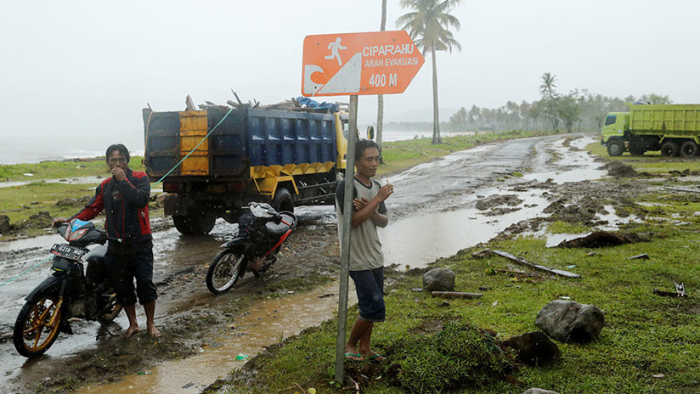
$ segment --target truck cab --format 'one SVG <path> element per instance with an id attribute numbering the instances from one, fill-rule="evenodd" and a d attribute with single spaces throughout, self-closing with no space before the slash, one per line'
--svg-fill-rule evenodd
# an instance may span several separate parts
<path id="1" fill-rule="evenodd" d="M 607 115 L 602 129 L 601 144 L 607 146 L 610 156 L 619 156 L 625 151 L 627 147 L 625 143 L 625 134 L 629 127 L 629 113 L 625 112 L 612 112 Z"/>

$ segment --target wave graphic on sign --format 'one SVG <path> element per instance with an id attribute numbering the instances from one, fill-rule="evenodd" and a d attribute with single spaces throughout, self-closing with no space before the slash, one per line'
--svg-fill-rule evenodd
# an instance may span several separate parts
<path id="1" fill-rule="evenodd" d="M 324 85 L 313 94 L 326 94 L 343 93 L 352 94 L 360 91 L 361 86 L 362 54 L 358 52 Z"/>

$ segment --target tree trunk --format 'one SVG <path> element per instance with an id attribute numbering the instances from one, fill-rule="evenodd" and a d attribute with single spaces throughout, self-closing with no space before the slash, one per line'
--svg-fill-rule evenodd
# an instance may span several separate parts
<path id="1" fill-rule="evenodd" d="M 384 163 L 382 156 L 383 128 L 384 108 L 384 104 L 383 95 L 378 95 L 378 104 L 377 121 L 376 138 L 376 142 L 379 147 L 380 159 L 380 163 Z M 381 22 L 380 31 L 385 31 L 386 25 L 386 20 L 387 0 L 382 0 L 382 7 Z"/>
<path id="2" fill-rule="evenodd" d="M 432 144 L 437 144 L 442 143 L 440 135 L 439 113 L 438 102 L 438 86 L 436 64 L 436 56 L 434 46 L 431 50 L 432 57 L 433 77 L 433 95 L 434 117 L 433 135 L 432 140 Z"/>

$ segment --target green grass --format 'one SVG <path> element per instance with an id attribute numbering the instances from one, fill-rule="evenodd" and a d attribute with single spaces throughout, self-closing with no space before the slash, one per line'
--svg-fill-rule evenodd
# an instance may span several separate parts
<path id="1" fill-rule="evenodd" d="M 596 142 L 588 145 L 584 148 L 593 154 L 602 157 L 609 161 L 619 161 L 632 167 L 638 172 L 647 172 L 653 174 L 664 174 L 673 171 L 683 171 L 687 169 L 691 171 L 700 171 L 700 158 L 695 159 L 677 158 L 670 158 L 662 157 L 659 152 L 647 152 L 642 156 L 632 156 L 627 152 L 620 156 L 614 157 L 609 156 L 605 147 Z"/>
<path id="2" fill-rule="evenodd" d="M 694 215 L 700 208 L 700 195 L 660 192 L 630 197 L 633 202 L 653 204 L 630 209 L 647 216 L 643 223 L 626 225 L 625 230 L 646 235 L 650 241 L 598 249 L 594 256 L 588 256 L 589 249 L 545 248 L 545 240 L 530 236 L 495 240 L 488 244 L 468 249 L 439 263 L 456 271 L 456 291 L 478 292 L 480 287 L 489 288 L 481 299 L 458 299 L 446 300 L 410 291 L 422 285 L 421 276 L 388 275 L 398 280 L 386 296 L 387 322 L 375 325 L 373 343 L 377 351 L 398 354 L 394 349 L 398 344 L 409 349 L 411 343 L 423 340 L 419 330 L 432 322 L 448 320 L 494 330 L 500 339 L 540 330 L 533 324 L 538 312 L 549 302 L 565 297 L 580 303 L 597 305 L 605 314 L 606 324 L 598 341 L 585 345 L 557 343 L 563 355 L 560 362 L 548 368 L 521 367 L 513 376 L 522 383 L 522 387 L 496 379 L 475 387 L 462 386 L 456 393 L 522 393 L 527 387 L 538 387 L 563 393 L 697 393 L 700 388 L 700 301 L 695 290 L 700 288 L 700 266 L 696 263 L 700 249 L 700 218 Z M 298 390 L 295 384 L 325 393 L 347 393 L 332 383 L 337 320 L 330 320 L 299 335 L 285 340 L 253 361 L 256 372 L 256 384 L 249 390 L 242 382 L 229 385 L 224 392 L 268 392 L 291 393 Z M 471 259 L 471 253 L 484 247 L 499 249 L 549 267 L 574 271 L 583 277 L 577 279 L 543 276 L 516 276 L 496 270 L 513 263 L 497 256 L 481 260 Z M 397 393 L 412 392 L 423 383 L 434 383 L 447 378 L 453 364 L 443 364 L 444 374 L 426 373 L 413 378 L 414 390 L 401 390 L 390 377 L 388 371 L 373 374 L 367 364 L 347 368 L 349 375 L 358 370 L 371 374 L 371 383 L 361 390 L 366 393 Z M 673 282 L 683 282 L 690 296 L 686 300 L 653 295 L 654 288 L 673 292 Z M 624 156 L 612 159 L 646 163 L 657 161 L 664 174 L 679 164 L 659 157 L 632 158 Z M 583 229 L 567 223 L 555 222 L 549 230 L 572 232 Z M 627 257 L 647 253 L 651 260 L 631 260 Z M 354 306 L 349 313 L 350 324 L 358 311 Z M 419 353 L 416 358 L 430 355 Z"/>
<path id="3" fill-rule="evenodd" d="M 522 367 L 514 376 L 528 387 L 540 387 L 564 393 L 695 393 L 700 385 L 700 304 L 696 295 L 684 300 L 652 295 L 653 288 L 673 291 L 673 281 L 683 281 L 688 289 L 700 289 L 700 268 L 696 263 L 700 249 L 699 220 L 683 225 L 674 225 L 670 223 L 642 224 L 635 231 L 656 234 L 650 242 L 598 249 L 596 256 L 586 256 L 589 250 L 546 248 L 544 240 L 527 237 L 498 241 L 485 246 L 500 249 L 550 267 L 564 269 L 569 265 L 577 265 L 574 271 L 583 277 L 576 280 L 545 276 L 539 279 L 511 277 L 499 272 L 489 275 L 490 268 L 505 268 L 511 262 L 499 257 L 482 260 L 471 260 L 471 252 L 481 248 L 473 248 L 442 263 L 457 273 L 456 291 L 477 292 L 480 287 L 489 287 L 482 298 L 473 300 L 453 299 L 444 307 L 444 300 L 409 290 L 421 286 L 421 276 L 406 277 L 386 295 L 388 321 L 375 326 L 373 339 L 378 351 L 385 351 L 406 341 L 417 340 L 414 334 L 416 328 L 449 315 L 456 321 L 494 330 L 503 338 L 538 330 L 534 323 L 537 312 L 548 303 L 565 296 L 580 303 L 596 305 L 605 312 L 606 324 L 598 341 L 588 345 L 557 343 L 563 354 L 560 363 L 548 368 Z M 285 392 L 292 382 L 334 393 L 343 392 L 329 386 L 329 368 L 333 369 L 336 321 L 330 321 L 299 336 L 286 340 L 282 346 L 263 356 L 256 363 L 259 379 L 267 385 L 255 392 Z M 466 388 L 456 392 L 485 393 L 522 393 L 525 389 L 497 379 L 480 387 Z M 404 393 L 381 375 L 362 391 L 369 393 Z M 643 252 L 649 254 L 652 260 L 630 260 L 626 258 Z M 670 220 L 678 207 L 656 213 Z M 349 314 L 351 321 L 357 310 L 353 308 Z M 664 374 L 665 378 L 653 378 L 654 374 Z"/>
<path id="4" fill-rule="evenodd" d="M 11 223 L 24 220 L 39 211 L 46 210 L 50 212 L 54 217 L 59 216 L 70 216 L 78 212 L 79 206 L 61 208 L 54 205 L 57 201 L 67 198 L 86 196 L 92 197 L 99 180 L 93 185 L 84 184 L 74 185 L 62 184 L 58 183 L 34 182 L 26 185 L 0 188 L 0 213 L 9 216 Z"/>
<path id="5" fill-rule="evenodd" d="M 555 221 L 548 227 L 547 232 L 554 234 L 576 234 L 585 233 L 589 231 L 590 229 L 586 227 L 579 224 L 574 224 L 566 222 L 560 221 Z"/>
<path id="6" fill-rule="evenodd" d="M 83 177 L 90 177 L 99 175 L 104 177 L 109 174 L 108 168 L 103 158 L 95 158 L 93 159 L 81 159 L 61 161 L 46 161 L 38 163 L 28 163 L 8 165 L 0 165 L 0 181 L 35 181 L 45 179 L 55 179 Z M 132 156 L 130 162 L 130 169 L 137 171 L 143 171 L 142 157 L 138 156 Z M 23 174 L 33 174 L 31 177 Z"/>

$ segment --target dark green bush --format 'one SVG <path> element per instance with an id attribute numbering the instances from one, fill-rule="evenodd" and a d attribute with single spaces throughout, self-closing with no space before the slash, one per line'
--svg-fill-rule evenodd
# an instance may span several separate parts
<path id="1" fill-rule="evenodd" d="M 410 392 L 420 393 L 425 392 L 438 392 L 466 387 L 482 386 L 494 380 L 499 380 L 512 370 L 511 358 L 501 350 L 492 336 L 467 323 L 456 321 L 445 324 L 442 330 L 433 334 L 414 336 L 397 341 L 388 349 L 392 362 L 387 368 L 399 372 L 393 374 L 393 382 Z"/>

